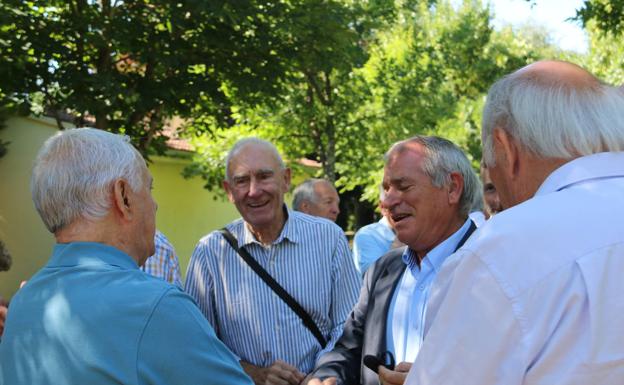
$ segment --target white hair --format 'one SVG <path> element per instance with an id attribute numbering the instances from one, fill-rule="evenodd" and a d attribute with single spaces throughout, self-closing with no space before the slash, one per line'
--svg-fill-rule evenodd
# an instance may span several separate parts
<path id="1" fill-rule="evenodd" d="M 422 171 L 429 176 L 433 185 L 439 188 L 449 183 L 451 173 L 456 172 L 462 175 L 464 184 L 459 203 L 459 213 L 463 216 L 467 216 L 482 198 L 481 184 L 477 176 L 464 152 L 456 145 L 452 142 L 444 138 L 433 136 L 421 136 L 419 135 L 400 142 L 395 143 L 385 155 L 386 162 L 392 157 L 394 153 L 409 150 L 409 143 L 418 143 L 424 147 L 425 158 L 422 164 Z"/>
<path id="2" fill-rule="evenodd" d="M 497 81 L 490 89 L 483 112 L 482 125 L 483 155 L 486 166 L 494 166 L 492 134 L 495 127 L 503 129 L 535 155 L 544 158 L 557 158 L 568 159 L 600 152 L 617 151 L 624 151 L 624 93 L 614 87 L 604 84 L 594 77 L 591 84 L 582 86 L 554 80 L 547 83 L 526 75 L 524 71 L 517 71 Z"/>
<path id="3" fill-rule="evenodd" d="M 225 166 L 225 177 L 229 182 L 230 174 L 230 167 L 232 159 L 245 147 L 250 146 L 255 146 L 262 147 L 270 151 L 275 158 L 278 162 L 282 170 L 285 166 L 282 158 L 274 144 L 268 141 L 255 137 L 249 137 L 238 140 L 229 151 L 226 157 Z"/>
<path id="4" fill-rule="evenodd" d="M 319 183 L 325 182 L 324 183 L 332 184 L 325 179 L 315 178 L 309 178 L 296 187 L 293 193 L 293 198 L 292 205 L 293 209 L 297 211 L 301 211 L 301 208 L 304 202 L 319 203 L 319 200 L 315 190 L 315 186 Z"/>
<path id="5" fill-rule="evenodd" d="M 100 218 L 107 214 L 112 204 L 111 198 L 112 184 L 119 179 L 126 180 L 134 192 L 140 190 L 146 182 L 145 174 L 146 170 L 145 163 L 139 152 L 131 145 L 128 137 L 92 128 L 80 128 L 62 131 L 47 140 L 40 150 L 36 159 L 31 178 L 31 192 L 33 201 L 38 212 L 49 231 L 54 233 L 80 218 L 92 220 Z"/>

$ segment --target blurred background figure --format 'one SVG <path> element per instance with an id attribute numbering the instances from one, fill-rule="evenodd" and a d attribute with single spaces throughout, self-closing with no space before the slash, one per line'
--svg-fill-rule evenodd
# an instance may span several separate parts
<path id="1" fill-rule="evenodd" d="M 483 183 L 483 199 L 485 204 L 485 208 L 484 212 L 487 218 L 501 211 L 502 211 L 502 207 L 497 190 L 492 181 L 488 170 L 482 162 L 480 170 L 482 185 Z"/>
<path id="2" fill-rule="evenodd" d="M 335 222 L 340 212 L 339 205 L 340 199 L 336 190 L 332 183 L 324 179 L 310 178 L 301 183 L 293 192 L 293 201 L 292 205 L 294 210 L 302 212 L 311 215 L 325 218 Z"/>
<path id="3" fill-rule="evenodd" d="M 379 221 L 362 227 L 355 234 L 353 242 L 353 256 L 355 265 L 359 273 L 363 276 L 367 269 L 372 264 L 383 255 L 390 250 L 404 245 L 397 237 L 394 228 L 394 224 L 389 214 L 388 210 L 381 206 L 385 193 L 380 185 L 380 209 L 382 217 Z"/>
<path id="4" fill-rule="evenodd" d="M 146 273 L 182 288 L 179 260 L 173 246 L 162 232 L 157 230 L 154 238 L 155 250 L 154 255 L 150 256 L 141 268 Z"/>
<path id="5" fill-rule="evenodd" d="M 0 272 L 9 270 L 12 262 L 11 257 L 3 242 L 0 239 Z M 6 317 L 7 311 L 7 307 L 8 303 L 0 296 L 0 339 L 2 335 L 4 330 L 4 325 Z"/>
<path id="6" fill-rule="evenodd" d="M 11 268 L 12 261 L 11 257 L 4 243 L 0 239 L 0 272 L 3 271 L 7 271 Z"/>

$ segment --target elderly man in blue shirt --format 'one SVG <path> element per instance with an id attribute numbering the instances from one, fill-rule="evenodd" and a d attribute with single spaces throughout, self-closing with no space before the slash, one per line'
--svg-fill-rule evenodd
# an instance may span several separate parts
<path id="1" fill-rule="evenodd" d="M 155 213 L 157 206 L 150 193 L 152 179 L 141 156 L 129 143 L 128 138 L 96 129 L 84 128 L 63 131 L 47 140 L 38 154 L 32 174 L 31 189 L 35 206 L 47 228 L 54 234 L 57 243 L 48 264 L 31 278 L 12 300 L 0 349 L 0 384 L 53 384 L 251 384 L 232 353 L 221 343 L 190 297 L 174 286 L 140 272 L 139 267 L 154 251 Z"/>

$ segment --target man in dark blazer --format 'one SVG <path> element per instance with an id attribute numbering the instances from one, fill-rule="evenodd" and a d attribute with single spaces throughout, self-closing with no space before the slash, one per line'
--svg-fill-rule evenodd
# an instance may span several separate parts
<path id="1" fill-rule="evenodd" d="M 406 301 L 399 302 L 397 290 L 419 272 L 423 262 L 432 266 L 428 280 L 432 280 L 444 259 L 460 247 L 475 229 L 475 225 L 468 217 L 471 207 L 482 198 L 479 181 L 464 153 L 450 141 L 441 138 L 418 136 L 393 145 L 386 155 L 383 182 L 385 197 L 381 204 L 389 211 L 396 224 L 397 238 L 408 246 L 390 251 L 377 261 L 365 274 L 359 300 L 346 322 L 343 333 L 333 350 L 320 357 L 307 385 L 378 385 L 381 379 L 375 372 L 364 365 L 364 356 L 396 355 L 398 359 L 414 361 L 414 346 L 405 346 L 415 338 L 396 337 L 397 341 L 387 341 L 387 335 L 394 336 L 390 320 L 401 316 L 393 311 Z M 380 368 L 380 374 L 401 382 L 412 363 L 400 362 L 394 371 Z M 410 351 L 406 354 L 395 350 Z M 396 334 L 403 335 L 414 330 Z M 424 297 L 421 304 L 427 305 Z M 420 289 L 425 288 L 419 281 Z"/>

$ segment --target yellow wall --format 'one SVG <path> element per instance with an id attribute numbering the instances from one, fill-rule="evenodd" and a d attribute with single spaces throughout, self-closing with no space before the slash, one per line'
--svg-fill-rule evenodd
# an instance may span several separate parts
<path id="1" fill-rule="evenodd" d="M 34 208 L 30 197 L 29 182 L 31 168 L 37 152 L 44 141 L 58 131 L 53 120 L 45 118 L 14 118 L 6 122 L 7 128 L 0 130 L 0 139 L 10 141 L 7 154 L 0 159 L 0 237 L 5 243 L 13 259 L 13 266 L 9 272 L 0 272 L 0 296 L 8 299 L 15 291 L 21 281 L 27 279 L 46 263 L 54 242 L 52 235 L 46 230 Z M 174 246 L 179 256 L 183 275 L 195 244 L 202 236 L 238 217 L 235 207 L 228 202 L 213 199 L 213 195 L 202 187 L 203 181 L 196 179 L 185 180 L 179 173 L 190 160 L 164 157 L 155 157 L 149 167 L 154 177 L 154 196 L 159 205 L 157 216 L 157 227 L 167 236 Z"/>
<path id="2" fill-rule="evenodd" d="M 214 200 L 214 195 L 203 188 L 204 181 L 198 178 L 184 179 L 181 175 L 181 171 L 189 162 L 188 160 L 160 157 L 155 157 L 149 167 L 154 179 L 154 185 L 153 196 L 158 204 L 157 217 L 157 226 L 173 244 L 179 257 L 183 276 L 192 252 L 198 240 L 210 232 L 221 227 L 239 217 L 235 207 L 229 201 L 220 199 Z"/>

